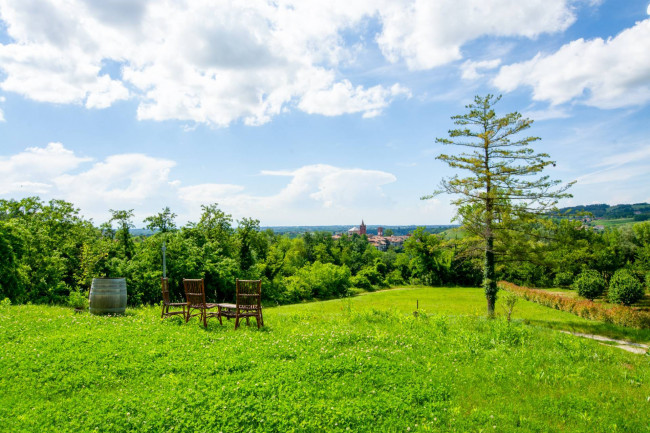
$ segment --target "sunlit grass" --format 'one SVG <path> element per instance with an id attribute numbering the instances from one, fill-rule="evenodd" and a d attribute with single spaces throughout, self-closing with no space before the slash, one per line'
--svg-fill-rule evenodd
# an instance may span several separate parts
<path id="1" fill-rule="evenodd" d="M 157 307 L 136 309 L 121 317 L 96 317 L 59 307 L 13 306 L 0 309 L 0 431 L 153 431 L 426 431 L 573 432 L 648 431 L 650 358 L 525 323 L 562 324 L 588 322 L 572 315 L 523 301 L 517 304 L 514 323 L 483 319 L 485 302 L 480 289 L 450 288 L 410 288 L 367 294 L 360 297 L 264 309 L 266 328 L 245 327 L 235 331 L 233 322 L 210 321 L 206 332 L 195 318 L 187 325 L 177 318 L 161 320 Z"/>

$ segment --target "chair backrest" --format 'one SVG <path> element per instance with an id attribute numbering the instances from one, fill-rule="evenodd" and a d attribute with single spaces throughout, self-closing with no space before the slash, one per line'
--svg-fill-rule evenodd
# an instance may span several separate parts
<path id="1" fill-rule="evenodd" d="M 164 304 L 168 304 L 171 303 L 170 298 L 169 291 L 168 278 L 161 278 L 162 295 Z"/>
<path id="2" fill-rule="evenodd" d="M 236 279 L 236 303 L 238 308 L 243 309 L 257 309 L 261 308 L 261 280 L 242 280 Z"/>
<path id="3" fill-rule="evenodd" d="M 204 279 L 183 279 L 183 283 L 187 302 L 191 305 L 202 305 L 206 303 L 205 298 Z"/>

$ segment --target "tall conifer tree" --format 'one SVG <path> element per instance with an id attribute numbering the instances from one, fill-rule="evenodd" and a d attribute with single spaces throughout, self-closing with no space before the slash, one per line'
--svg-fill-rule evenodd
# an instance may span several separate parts
<path id="1" fill-rule="evenodd" d="M 469 112 L 451 117 L 460 128 L 449 130 L 449 138 L 436 138 L 437 143 L 464 147 L 470 149 L 455 155 L 440 154 L 437 158 L 452 167 L 469 173 L 467 177 L 455 176 L 441 180 L 441 189 L 422 199 L 427 199 L 444 192 L 458 197 L 451 202 L 457 206 L 457 218 L 465 230 L 478 239 L 484 255 L 483 287 L 485 291 L 488 315 L 493 317 L 497 292 L 495 262 L 498 256 L 509 254 L 507 246 L 512 239 L 527 231 L 522 229 L 540 216 L 554 209 L 559 199 L 572 196 L 565 192 L 574 182 L 562 186 L 560 180 L 552 180 L 546 175 L 540 175 L 546 167 L 555 164 L 546 153 L 536 153 L 529 145 L 541 138 L 537 137 L 518 138 L 518 134 L 530 127 L 533 121 L 522 117 L 520 113 L 514 112 L 498 118 L 493 107 L 501 98 L 489 94 L 485 97 L 475 96 L 474 103 L 466 106 Z"/>

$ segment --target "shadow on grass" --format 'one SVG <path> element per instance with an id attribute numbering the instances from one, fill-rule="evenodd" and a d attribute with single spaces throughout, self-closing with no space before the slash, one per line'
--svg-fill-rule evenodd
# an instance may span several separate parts
<path id="1" fill-rule="evenodd" d="M 531 325 L 544 327 L 552 329 L 580 332 L 582 333 L 600 335 L 616 339 L 624 340 L 637 343 L 646 343 L 650 342 L 650 329 L 636 329 L 623 327 L 601 322 L 585 322 L 581 323 L 565 321 L 557 321 L 535 320 L 525 319 L 523 322 Z"/>

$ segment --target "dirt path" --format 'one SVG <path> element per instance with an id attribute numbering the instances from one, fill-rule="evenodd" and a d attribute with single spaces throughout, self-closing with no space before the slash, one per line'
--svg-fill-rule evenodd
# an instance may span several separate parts
<path id="1" fill-rule="evenodd" d="M 601 342 L 601 344 L 605 344 L 625 350 L 630 352 L 639 354 L 643 354 L 647 353 L 650 348 L 650 345 L 646 344 L 629 342 L 627 341 L 614 339 L 598 335 L 566 331 L 559 331 L 561 332 L 573 335 L 591 339 Z M 608 343 L 616 343 L 614 344 L 606 344 Z"/>

